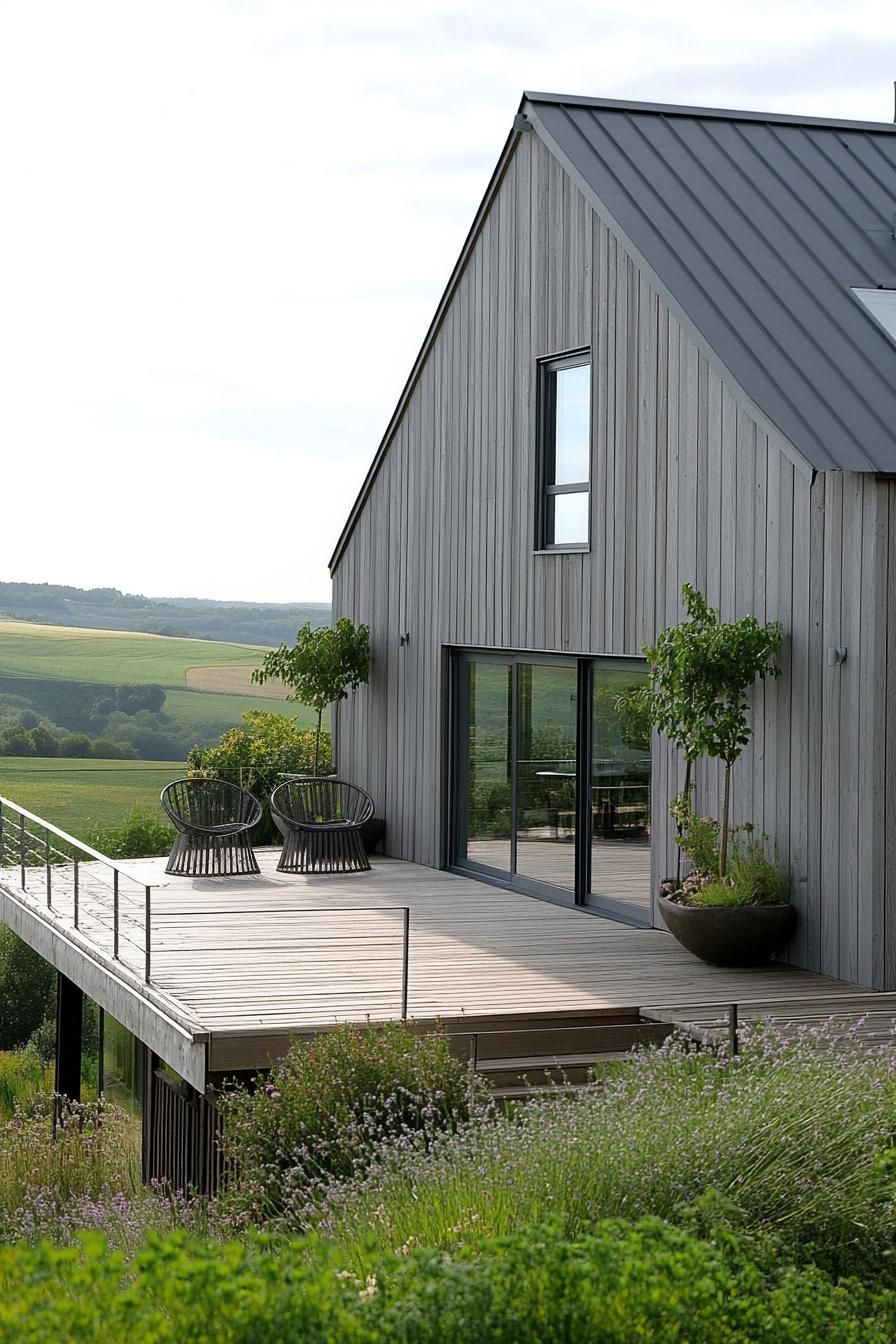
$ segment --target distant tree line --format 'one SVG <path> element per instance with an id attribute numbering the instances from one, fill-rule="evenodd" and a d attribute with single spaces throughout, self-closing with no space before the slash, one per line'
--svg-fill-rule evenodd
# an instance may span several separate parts
<path id="1" fill-rule="evenodd" d="M 188 637 L 272 646 L 294 638 L 296 629 L 308 621 L 314 629 L 330 621 L 330 607 L 324 603 L 266 604 L 228 602 L 191 598 L 161 600 L 108 588 L 82 589 L 67 585 L 14 583 L 0 582 L 0 615 L 55 624 L 161 634 L 173 637 Z"/>
<path id="2" fill-rule="evenodd" d="M 73 757 L 107 759 L 181 760 L 197 741 L 209 741 L 227 724 L 199 725 L 176 720 L 164 710 L 166 691 L 159 685 L 132 685 L 112 686 L 58 679 L 0 677 L 0 756 Z"/>

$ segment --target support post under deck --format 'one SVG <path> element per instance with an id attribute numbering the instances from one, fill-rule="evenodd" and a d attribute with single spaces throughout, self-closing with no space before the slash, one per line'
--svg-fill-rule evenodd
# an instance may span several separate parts
<path id="1" fill-rule="evenodd" d="M 74 1101 L 81 1101 L 81 1052 L 83 1009 L 83 991 L 60 972 L 57 977 L 56 1047 L 55 1058 L 55 1092 Z"/>

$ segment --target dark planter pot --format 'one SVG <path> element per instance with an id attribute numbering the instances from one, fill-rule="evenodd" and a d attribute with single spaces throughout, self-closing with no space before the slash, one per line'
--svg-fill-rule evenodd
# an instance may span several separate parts
<path id="1" fill-rule="evenodd" d="M 385 823 L 383 818 L 372 817 L 360 826 L 361 836 L 366 854 L 374 853 L 382 840 L 385 829 Z"/>
<path id="2" fill-rule="evenodd" d="M 658 904 L 667 928 L 682 946 L 708 964 L 723 967 L 752 966 L 764 964 L 775 951 L 788 941 L 795 922 L 796 912 L 792 905 L 786 904 L 727 907 L 692 907 L 682 905 L 659 895 Z"/>

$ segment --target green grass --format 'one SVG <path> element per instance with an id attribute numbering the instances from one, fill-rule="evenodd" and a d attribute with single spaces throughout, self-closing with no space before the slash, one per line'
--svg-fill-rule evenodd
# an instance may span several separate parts
<path id="1" fill-rule="evenodd" d="M 266 700 L 243 696 L 208 692 L 168 689 L 166 693 L 166 700 L 162 710 L 177 721 L 201 726 L 210 725 L 214 726 L 223 722 L 239 725 L 241 716 L 246 710 L 256 709 L 285 714 L 296 718 L 302 727 L 314 727 L 316 723 L 316 712 L 306 706 L 290 702 Z"/>
<path id="2" fill-rule="evenodd" d="M 160 793 L 165 784 L 185 774 L 184 762 L 113 761 L 48 758 L 0 757 L 0 794 L 81 839 L 89 822 L 105 824 L 120 822 L 134 805 L 161 813 L 158 802 Z"/>
<path id="3" fill-rule="evenodd" d="M 4 677 L 76 681 L 105 685 L 162 685 L 166 691 L 164 710 L 177 724 L 218 729 L 220 725 L 239 725 L 242 713 L 253 708 L 295 715 L 303 726 L 313 726 L 316 717 L 312 709 L 283 701 L 275 684 L 269 684 L 254 694 L 246 694 L 250 672 L 261 663 L 264 648 L 209 641 L 185 639 L 102 630 L 95 631 L 0 619 L 0 664 Z M 200 675 L 205 671 L 221 689 L 192 689 L 189 674 Z M 22 685 L 22 694 L 28 696 L 27 685 Z"/>
<path id="4" fill-rule="evenodd" d="M 166 687 L 187 689 L 187 670 L 199 667 L 244 667 L 252 669 L 260 664 L 264 649 L 207 641 L 172 638 L 113 631 L 87 631 L 69 627 L 53 627 L 0 619 L 0 663 L 6 676 L 38 677 L 116 685 L 157 684 Z"/>

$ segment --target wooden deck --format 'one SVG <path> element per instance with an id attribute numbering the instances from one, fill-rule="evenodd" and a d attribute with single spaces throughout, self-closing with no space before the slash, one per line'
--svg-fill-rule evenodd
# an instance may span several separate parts
<path id="1" fill-rule="evenodd" d="M 781 965 L 749 970 L 720 970 L 695 961 L 664 932 L 633 928 L 463 877 L 403 862 L 377 858 L 370 873 L 339 876 L 297 876 L 276 873 L 277 851 L 260 850 L 261 876 L 241 878 L 167 878 L 163 860 L 133 860 L 127 869 L 151 888 L 151 981 L 144 983 L 143 887 L 122 894 L 120 961 L 112 959 L 110 906 L 91 891 L 82 865 L 79 931 L 72 931 L 72 894 L 63 870 L 54 870 L 52 910 L 41 900 L 39 883 L 31 894 L 21 892 L 18 871 L 0 873 L 0 917 L 191 1080 L 201 1071 L 199 1052 L 209 1070 L 262 1067 L 283 1051 L 290 1036 L 345 1021 L 365 1022 L 398 1018 L 401 1012 L 403 906 L 410 910 L 408 1013 L 417 1020 L 534 1017 L 546 1021 L 649 1007 L 667 1012 L 690 1005 L 762 999 L 780 1005 L 790 999 L 821 994 L 832 1000 L 854 992 L 856 986 Z M 153 1036 L 153 1016 L 166 1021 L 167 1037 Z"/>

